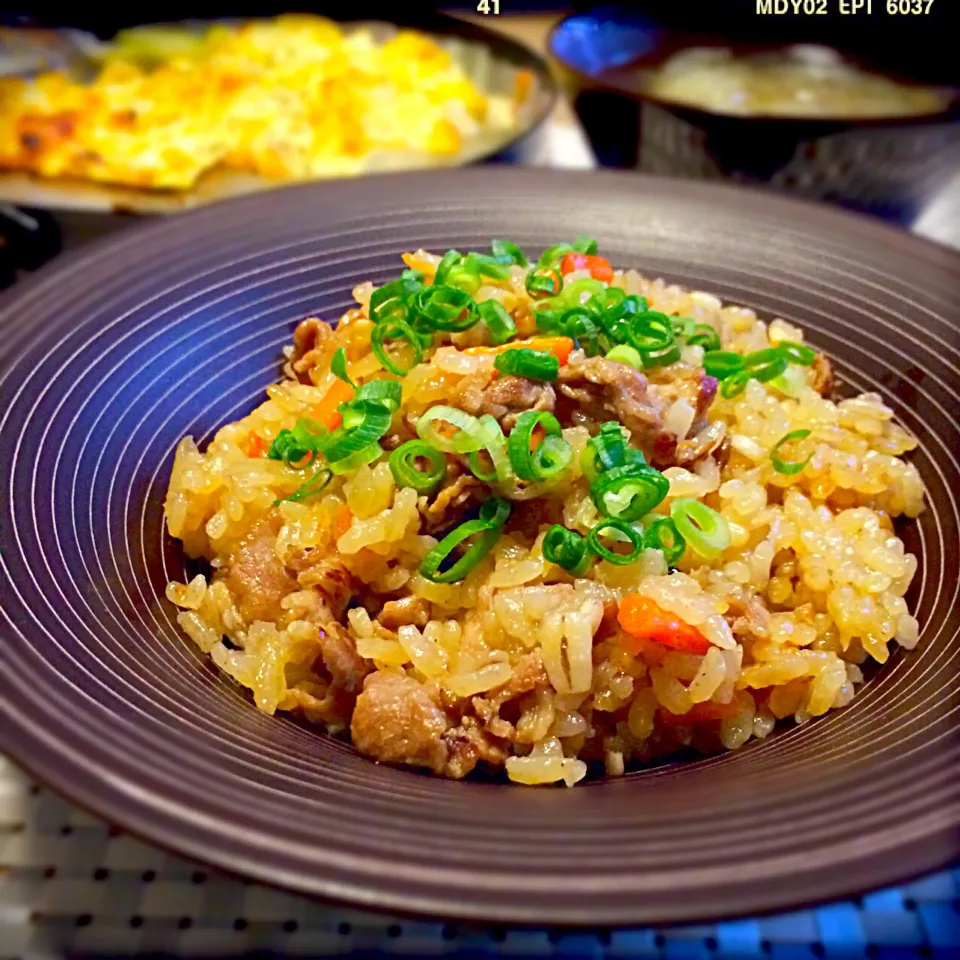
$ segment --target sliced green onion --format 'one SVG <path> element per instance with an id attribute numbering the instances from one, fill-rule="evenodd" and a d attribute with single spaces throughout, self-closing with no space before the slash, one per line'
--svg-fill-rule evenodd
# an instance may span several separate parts
<path id="1" fill-rule="evenodd" d="M 559 295 L 563 285 L 562 277 L 558 271 L 550 267 L 539 267 L 528 272 L 525 283 L 526 289 L 531 298 L 537 299 Z"/>
<path id="2" fill-rule="evenodd" d="M 349 376 L 347 368 L 346 350 L 342 346 L 336 350 L 331 360 L 330 367 L 331 372 L 340 380 L 356 388 L 356 384 Z"/>
<path id="3" fill-rule="evenodd" d="M 528 267 L 528 262 L 525 256 L 518 246 L 510 241 L 501 239 L 495 239 L 491 241 L 491 250 L 494 256 L 499 258 L 504 257 L 509 257 L 513 263 L 522 267 Z"/>
<path id="4" fill-rule="evenodd" d="M 446 469 L 446 459 L 443 453 L 420 440 L 412 440 L 403 444 L 392 452 L 389 458 L 389 467 L 398 487 L 411 487 L 420 493 L 425 494 L 432 492 L 444 477 Z M 417 464 L 417 460 L 425 459 L 429 465 L 426 470 L 421 470 Z"/>
<path id="5" fill-rule="evenodd" d="M 477 322 L 479 318 L 475 301 L 469 294 L 455 286 L 435 284 L 424 288 L 417 294 L 414 303 L 414 308 L 434 329 L 456 332 L 467 330 Z"/>
<path id="6" fill-rule="evenodd" d="M 526 348 L 518 348 L 505 351 L 496 355 L 494 362 L 495 369 L 504 374 L 515 375 L 542 381 L 552 381 L 557 378 L 560 365 L 558 357 L 549 351 L 542 351 Z"/>
<path id="7" fill-rule="evenodd" d="M 691 334 L 687 335 L 687 343 L 690 345 L 703 347 L 705 351 L 719 350 L 721 346 L 721 342 L 718 334 L 714 328 L 707 324 L 700 323 L 695 325 Z"/>
<path id="8" fill-rule="evenodd" d="M 691 317 L 671 317 L 671 323 L 676 337 L 687 338 L 694 334 L 697 324 Z"/>
<path id="9" fill-rule="evenodd" d="M 627 522 L 638 520 L 656 507 L 665 497 L 669 489 L 669 481 L 662 473 L 651 467 L 638 463 L 627 463 L 603 471 L 591 482 L 590 489 L 591 496 L 598 510 L 606 517 Z"/>
<path id="10" fill-rule="evenodd" d="M 485 433 L 485 441 L 482 447 L 467 454 L 469 467 L 476 477 L 486 482 L 506 481 L 513 475 L 507 449 L 507 442 L 499 423 L 491 414 L 484 414 L 477 420 Z M 482 465 L 480 456 L 483 451 L 487 453 L 492 466 L 489 470 Z"/>
<path id="11" fill-rule="evenodd" d="M 465 522 L 449 533 L 424 558 L 419 569 L 420 574 L 432 582 L 448 584 L 463 580 L 491 550 L 500 536 L 511 511 L 511 505 L 506 501 L 496 497 L 483 502 L 478 519 Z M 456 549 L 468 539 L 476 536 L 477 540 L 467 548 L 457 560 L 445 570 L 441 571 L 441 566 L 453 556 Z"/>
<path id="12" fill-rule="evenodd" d="M 665 314 L 654 311 L 646 311 L 635 316 L 630 323 L 628 333 L 630 343 L 643 355 L 653 352 L 665 350 L 674 344 L 674 334 L 671 319 Z"/>
<path id="13" fill-rule="evenodd" d="M 536 321 L 537 327 L 540 332 L 555 335 L 561 332 L 564 309 L 555 305 L 557 301 L 553 297 L 539 301 L 534 301 L 531 305 L 533 315 Z"/>
<path id="14" fill-rule="evenodd" d="M 744 372 L 749 373 L 751 378 L 763 381 L 768 381 L 784 373 L 788 365 L 788 359 L 786 354 L 778 348 L 769 348 L 748 354 L 743 358 L 744 364 Z"/>
<path id="15" fill-rule="evenodd" d="M 703 363 L 704 371 L 720 381 L 743 370 L 743 358 L 733 351 L 712 350 L 705 353 Z"/>
<path id="16" fill-rule="evenodd" d="M 772 463 L 775 470 L 779 473 L 786 475 L 794 475 L 801 472 L 809 462 L 812 457 L 812 453 L 802 461 L 788 461 L 781 458 L 778 453 L 782 446 L 789 442 L 804 439 L 812 432 L 808 429 L 799 429 L 790 432 L 785 435 L 775 444 L 770 453 Z"/>
<path id="17" fill-rule="evenodd" d="M 720 392 L 723 397 L 728 399 L 732 399 L 741 394 L 744 390 L 748 381 L 752 378 L 748 371 L 741 370 L 731 375 L 727 376 L 722 382 L 720 386 Z"/>
<path id="18" fill-rule="evenodd" d="M 408 319 L 410 299 L 423 287 L 420 281 L 409 278 L 402 278 L 388 283 L 374 291 L 370 299 L 368 311 L 371 319 L 378 324 L 388 322 L 402 321 Z"/>
<path id="19" fill-rule="evenodd" d="M 395 413 L 399 408 L 401 403 L 402 389 L 401 384 L 394 380 L 374 380 L 357 386 L 353 401 L 368 400 L 378 402 L 387 408 L 391 413 Z"/>
<path id="20" fill-rule="evenodd" d="M 542 542 L 542 554 L 547 561 L 558 565 L 568 572 L 576 575 L 584 573 L 592 561 L 592 554 L 588 551 L 586 540 L 576 532 L 572 531 L 561 525 L 555 524 L 547 532 Z"/>
<path id="21" fill-rule="evenodd" d="M 434 284 L 442 285 L 446 283 L 449 273 L 452 268 L 461 264 L 463 258 L 459 251 L 451 249 L 443 256 L 437 266 L 434 278 Z"/>
<path id="22" fill-rule="evenodd" d="M 464 262 L 465 269 L 478 275 L 502 281 L 509 279 L 510 275 L 508 267 L 512 264 L 512 257 L 506 257 L 502 258 L 485 254 L 471 252 L 466 255 Z"/>
<path id="23" fill-rule="evenodd" d="M 588 440 L 580 459 L 581 470 L 588 481 L 592 482 L 600 472 L 629 463 L 645 464 L 645 458 L 642 452 L 629 447 L 630 432 L 617 421 L 607 421 L 601 425 L 599 433 Z"/>
<path id="24" fill-rule="evenodd" d="M 343 419 L 342 425 L 332 432 L 323 442 L 321 449 L 331 468 L 338 472 L 343 472 L 335 469 L 335 464 L 366 448 L 372 443 L 376 443 L 388 430 L 392 419 L 392 412 L 381 403 L 370 400 L 354 400 L 339 407 Z"/>
<path id="25" fill-rule="evenodd" d="M 421 284 L 425 276 L 423 272 L 408 268 L 403 270 L 401 274 L 401 280 L 408 281 L 412 281 Z"/>
<path id="26" fill-rule="evenodd" d="M 606 359 L 617 362 L 623 363 L 631 366 L 639 370 L 643 365 L 643 360 L 639 352 L 634 348 L 626 344 L 618 344 L 606 354 Z"/>
<path id="27" fill-rule="evenodd" d="M 791 364 L 783 374 L 769 381 L 770 385 L 786 395 L 795 398 L 799 398 L 808 385 L 805 371 L 802 367 Z"/>
<path id="28" fill-rule="evenodd" d="M 330 469 L 320 466 L 307 481 L 292 494 L 274 501 L 273 506 L 285 501 L 297 502 L 318 494 L 324 490 L 331 480 L 333 475 Z"/>
<path id="29" fill-rule="evenodd" d="M 340 475 L 351 472 L 379 458 L 384 452 L 379 443 L 375 441 L 366 446 L 328 464 L 330 471 L 336 475 Z"/>
<path id="30" fill-rule="evenodd" d="M 651 522 L 644 532 L 644 548 L 660 550 L 668 567 L 674 567 L 685 552 L 685 542 L 671 517 L 659 517 Z"/>
<path id="31" fill-rule="evenodd" d="M 595 356 L 599 351 L 599 329 L 596 323 L 582 307 L 574 307 L 563 315 L 560 326 L 563 333 L 576 341 L 577 346 L 584 350 L 588 356 Z"/>
<path id="32" fill-rule="evenodd" d="M 548 248 L 542 253 L 536 266 L 541 267 L 552 266 L 559 262 L 566 253 L 573 251 L 573 246 L 567 243 L 559 243 Z"/>
<path id="33" fill-rule="evenodd" d="M 420 438 L 435 448 L 444 452 L 459 453 L 467 453 L 479 450 L 486 445 L 487 435 L 484 425 L 475 417 L 457 408 L 443 405 L 436 405 L 427 410 L 417 422 L 417 432 Z M 453 434 L 440 433 L 439 425 L 445 422 L 456 428 Z"/>
<path id="34" fill-rule="evenodd" d="M 493 345 L 501 345 L 509 341 L 517 332 L 516 323 L 508 312 L 497 299 L 489 299 L 478 304 L 479 316 L 485 324 L 490 335 L 490 339 Z"/>
<path id="35" fill-rule="evenodd" d="M 643 360 L 644 368 L 652 368 L 660 366 L 665 366 L 675 362 L 680 359 L 680 349 L 676 342 L 667 347 L 657 351 L 649 351 L 643 354 Z"/>
<path id="36" fill-rule="evenodd" d="M 444 285 L 458 289 L 472 297 L 479 289 L 482 284 L 482 280 L 479 274 L 474 271 L 468 269 L 462 265 L 455 265 L 448 273 Z"/>
<path id="37" fill-rule="evenodd" d="M 603 559 L 617 565 L 628 565 L 639 559 L 644 548 L 642 534 L 624 520 L 610 518 L 603 520 L 593 527 L 588 534 L 586 540 L 588 548 Z M 626 539 L 631 545 L 631 551 L 627 554 L 621 554 L 609 549 L 599 538 L 607 531 L 616 531 L 618 540 Z"/>
<path id="38" fill-rule="evenodd" d="M 589 237 L 578 237 L 573 244 L 573 251 L 579 253 L 587 255 L 596 255 L 598 248 L 597 240 Z"/>
<path id="39" fill-rule="evenodd" d="M 584 308 L 593 298 L 605 293 L 609 289 L 602 282 L 590 277 L 583 277 L 572 281 L 568 281 L 563 288 L 561 299 L 569 308 Z"/>
<path id="40" fill-rule="evenodd" d="M 285 429 L 280 431 L 268 449 L 267 458 L 283 461 L 288 466 L 300 464 L 308 457 L 312 458 L 319 452 L 330 435 L 330 431 L 320 423 L 309 418 L 299 418 L 292 430 Z"/>
<path id="41" fill-rule="evenodd" d="M 423 344 L 420 336 L 411 324 L 403 320 L 387 320 L 376 325 L 371 333 L 371 349 L 377 359 L 386 370 L 398 376 L 403 376 L 423 360 Z M 413 352 L 413 359 L 409 366 L 405 367 L 396 362 L 387 350 L 385 343 L 386 339 L 397 340 L 404 340 L 408 342 Z"/>
<path id="42" fill-rule="evenodd" d="M 787 355 L 789 362 L 798 364 L 804 366 L 809 366 L 813 364 L 816 358 L 816 351 L 806 345 L 791 341 L 780 341 L 778 349 Z"/>
<path id="43" fill-rule="evenodd" d="M 704 559 L 711 560 L 721 555 L 730 543 L 730 531 L 726 520 L 721 514 L 699 501 L 687 498 L 678 498 L 670 504 L 670 515 L 679 533 L 690 547 Z"/>
<path id="44" fill-rule="evenodd" d="M 553 414 L 545 411 L 527 411 L 519 415 L 507 441 L 507 448 L 513 470 L 520 479 L 532 481 L 549 479 L 566 470 L 573 458 L 573 449 L 563 437 L 559 422 Z M 531 450 L 533 432 L 539 426 L 545 433 L 544 440 Z"/>

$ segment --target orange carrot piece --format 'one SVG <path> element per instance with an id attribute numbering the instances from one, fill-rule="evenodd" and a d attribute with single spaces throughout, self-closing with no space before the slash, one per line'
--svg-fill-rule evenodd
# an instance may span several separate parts
<path id="1" fill-rule="evenodd" d="M 609 261 L 603 257 L 572 252 L 568 252 L 561 260 L 561 274 L 566 275 L 575 271 L 584 269 L 588 270 L 593 278 L 599 281 L 607 283 L 612 282 L 615 273 Z"/>
<path id="2" fill-rule="evenodd" d="M 339 539 L 352 527 L 353 515 L 346 503 L 339 505 L 334 512 L 332 520 L 332 530 L 335 538 Z"/>
<path id="3" fill-rule="evenodd" d="M 649 598 L 640 594 L 628 594 L 621 600 L 618 611 L 618 620 L 625 633 L 635 638 L 654 640 L 676 650 L 702 655 L 707 653 L 712 645 L 697 629 L 681 620 L 674 614 L 665 610 Z M 640 651 L 638 644 L 635 650 L 627 637 L 623 647 L 635 655 Z"/>
<path id="4" fill-rule="evenodd" d="M 267 444 L 264 438 L 263 438 L 251 430 L 248 435 L 247 448 L 247 457 L 256 458 L 262 456 L 267 448 Z"/>
<path id="5" fill-rule="evenodd" d="M 308 416 L 322 424 L 330 430 L 334 430 L 341 425 L 342 417 L 338 410 L 339 405 L 352 399 L 354 394 L 353 387 L 341 380 L 335 380 L 322 399 L 313 407 Z"/>

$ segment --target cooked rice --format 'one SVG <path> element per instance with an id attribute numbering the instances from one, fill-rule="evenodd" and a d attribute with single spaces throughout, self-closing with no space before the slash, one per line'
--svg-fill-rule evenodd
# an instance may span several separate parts
<path id="1" fill-rule="evenodd" d="M 437 711 L 412 710 L 420 735 L 439 717 L 438 740 L 399 756 L 391 745 L 375 750 L 377 731 L 354 729 L 354 743 L 380 759 L 409 762 L 452 777 L 465 774 L 479 758 L 521 784 L 577 783 L 592 762 L 612 776 L 688 747 L 707 753 L 767 737 L 785 717 L 800 723 L 850 703 L 862 681 L 865 661 L 886 662 L 892 641 L 910 650 L 918 642 L 918 624 L 903 599 L 918 564 L 894 532 L 894 517 L 914 518 L 923 510 L 924 487 L 916 468 L 902 457 L 916 446 L 876 393 L 835 401 L 817 394 L 810 370 L 791 397 L 753 379 L 736 399 L 716 398 L 708 412 L 710 424 L 726 424 L 727 454 L 669 468 L 670 491 L 660 513 L 678 496 L 699 498 L 724 515 L 733 539 L 720 558 L 708 563 L 688 549 L 675 571 L 667 571 L 661 553 L 651 550 L 629 567 L 599 561 L 578 579 L 543 558 L 540 535 L 509 528 L 489 555 L 460 584 L 435 584 L 418 573 L 419 563 L 438 540 L 425 529 L 429 499 L 397 487 L 385 459 L 333 480 L 320 496 L 300 502 L 273 502 L 294 492 L 309 473 L 247 451 L 251 434 L 269 442 L 322 399 L 333 381 L 329 361 L 337 346 L 347 347 L 353 377 L 369 381 L 385 374 L 369 348 L 368 284 L 354 291 L 359 306 L 337 332 L 300 358 L 310 383 L 297 382 L 293 366 L 251 414 L 220 429 L 204 453 L 187 436 L 177 449 L 166 505 L 167 528 L 191 557 L 208 559 L 212 574 L 166 588 L 184 632 L 227 674 L 249 690 L 263 712 L 292 711 L 337 733 L 348 731 L 362 679 L 390 675 L 404 696 L 426 692 Z M 647 298 L 653 309 L 706 322 L 718 331 L 724 349 L 748 353 L 804 334 L 781 319 L 765 324 L 753 311 L 630 272 L 616 274 L 615 283 Z M 713 645 L 703 657 L 647 641 L 635 657 L 625 650 L 611 608 L 628 592 L 640 592 L 700 631 Z M 265 518 L 272 518 L 267 541 L 286 572 L 278 603 L 261 620 L 244 617 L 255 604 L 231 587 L 228 572 Z M 434 403 L 452 403 L 456 386 L 478 362 L 447 344 L 404 377 L 402 415 L 414 419 Z M 337 617 L 363 666 L 354 684 L 335 680 L 323 641 L 330 624 L 316 614 L 316 597 L 335 593 L 337 569 L 347 571 L 345 594 L 361 601 Z M 575 455 L 571 471 L 542 498 L 555 501 L 564 525 L 585 535 L 599 518 Z M 773 469 L 769 451 L 785 434 L 808 428 L 809 466 L 787 476 Z M 510 285 L 482 287 L 477 299 L 494 295 L 517 316 L 521 335 L 533 333 L 522 278 L 516 270 Z M 422 618 L 388 629 L 375 615 L 383 601 L 417 597 Z M 678 400 L 665 419 L 681 441 L 692 424 L 692 411 Z M 589 438 L 585 426 L 567 426 L 562 433 L 578 453 Z M 432 274 L 436 258 L 421 252 L 404 260 Z M 703 349 L 688 346 L 682 361 L 697 366 Z M 461 347 L 472 342 L 470 331 L 448 338 Z"/>

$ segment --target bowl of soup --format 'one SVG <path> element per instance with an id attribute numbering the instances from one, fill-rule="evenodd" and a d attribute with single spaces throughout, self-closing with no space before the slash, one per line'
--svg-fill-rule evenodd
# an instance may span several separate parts
<path id="1" fill-rule="evenodd" d="M 872 213 L 906 224 L 910 224 L 945 185 L 960 165 L 960 92 L 950 76 L 918 72 L 915 63 L 897 63 L 895 51 L 873 59 L 821 43 L 721 36 L 663 26 L 635 13 L 600 12 L 570 16 L 558 24 L 550 38 L 550 52 L 602 163 L 650 172 L 701 179 L 726 179 L 772 187 Z"/>

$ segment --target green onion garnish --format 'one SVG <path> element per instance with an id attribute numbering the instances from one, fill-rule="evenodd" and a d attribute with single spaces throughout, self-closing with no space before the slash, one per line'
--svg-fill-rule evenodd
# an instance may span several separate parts
<path id="1" fill-rule="evenodd" d="M 538 261 L 537 266 L 542 267 L 552 266 L 559 262 L 566 253 L 573 251 L 573 246 L 567 243 L 559 243 L 548 248 L 542 253 Z"/>
<path id="2" fill-rule="evenodd" d="M 648 351 L 642 355 L 644 367 L 648 369 L 660 366 L 665 366 L 673 363 L 680 359 L 680 348 L 675 342 L 669 346 L 657 351 Z"/>
<path id="3" fill-rule="evenodd" d="M 697 325 L 695 321 L 689 317 L 671 317 L 671 323 L 676 337 L 687 338 L 693 334 Z"/>
<path id="4" fill-rule="evenodd" d="M 403 278 L 388 283 L 374 291 L 369 302 L 369 316 L 377 324 L 392 321 L 400 321 L 408 318 L 410 300 L 422 287 L 421 281 L 411 278 Z"/>
<path id="5" fill-rule="evenodd" d="M 608 289 L 603 283 L 591 277 L 584 277 L 568 283 L 563 289 L 561 300 L 569 308 L 582 307 L 586 309 L 588 303 L 595 297 L 605 294 Z M 595 308 L 588 310 L 588 315 L 593 315 Z"/>
<path id="6" fill-rule="evenodd" d="M 589 237 L 578 237 L 573 244 L 573 251 L 579 253 L 587 255 L 596 255 L 598 248 L 597 240 Z"/>
<path id="7" fill-rule="evenodd" d="M 619 519 L 605 519 L 594 526 L 588 534 L 586 540 L 588 548 L 603 559 L 617 565 L 627 565 L 636 561 L 640 556 L 644 548 L 642 534 L 628 523 Z M 618 535 L 615 540 L 620 541 L 627 540 L 632 548 L 628 554 L 622 554 L 609 549 L 599 538 L 607 531 L 615 531 Z"/>
<path id="8" fill-rule="evenodd" d="M 531 298 L 536 299 L 555 296 L 560 293 L 563 283 L 562 277 L 558 271 L 549 267 L 539 267 L 527 273 L 525 284 L 526 289 Z"/>
<path id="9" fill-rule="evenodd" d="M 482 279 L 478 273 L 459 263 L 451 268 L 446 277 L 444 285 L 458 289 L 472 297 L 479 289 L 482 283 Z"/>
<path id="10" fill-rule="evenodd" d="M 634 348 L 626 344 L 618 344 L 606 354 L 606 359 L 617 362 L 623 363 L 631 366 L 639 370 L 643 365 L 643 361 L 639 352 Z"/>
<path id="11" fill-rule="evenodd" d="M 331 469 L 336 473 L 344 472 L 340 467 L 340 462 L 377 442 L 388 431 L 392 418 L 392 413 L 384 404 L 371 400 L 353 400 L 338 407 L 342 417 L 342 424 L 323 440 L 321 450 L 326 458 Z"/>
<path id="12" fill-rule="evenodd" d="M 491 414 L 483 414 L 478 421 L 484 435 L 483 446 L 467 454 L 469 467 L 476 477 L 486 482 L 505 481 L 513 475 L 507 449 L 507 441 L 498 421 Z M 484 451 L 489 458 L 492 467 L 487 470 L 481 462 L 481 455 Z"/>
<path id="13" fill-rule="evenodd" d="M 479 320 L 476 303 L 468 293 L 454 286 L 433 284 L 424 288 L 418 293 L 414 302 L 414 308 L 434 329 L 455 332 L 461 332 L 468 329 Z"/>
<path id="14" fill-rule="evenodd" d="M 671 517 L 659 517 L 651 522 L 647 527 L 644 535 L 644 548 L 660 550 L 668 567 L 674 567 L 685 552 L 685 542 Z"/>
<path id="15" fill-rule="evenodd" d="M 398 487 L 411 487 L 420 493 L 425 494 L 432 492 L 444 477 L 446 469 L 446 459 L 444 454 L 420 440 L 412 440 L 403 444 L 392 452 L 389 459 L 390 470 Z M 427 460 L 427 469 L 419 469 L 418 460 Z"/>
<path id="16" fill-rule="evenodd" d="M 285 501 L 297 502 L 318 494 L 328 485 L 333 476 L 332 471 L 324 467 L 319 467 L 305 483 L 292 494 L 274 501 L 273 506 Z"/>
<path id="17" fill-rule="evenodd" d="M 592 554 L 588 551 L 586 540 L 576 532 L 572 531 L 561 525 L 555 524 L 547 532 L 542 543 L 542 554 L 547 561 L 558 565 L 571 574 L 583 574 L 592 561 Z"/>
<path id="18" fill-rule="evenodd" d="M 578 347 L 584 350 L 588 356 L 596 356 L 600 349 L 598 337 L 600 332 L 598 326 L 583 307 L 575 307 L 566 312 L 561 319 L 560 328 L 563 333 L 575 340 Z"/>
<path id="19" fill-rule="evenodd" d="M 784 373 L 789 362 L 786 353 L 779 348 L 769 348 L 751 353 L 744 356 L 744 372 L 749 372 L 752 379 L 763 381 L 768 381 Z"/>
<path id="20" fill-rule="evenodd" d="M 434 278 L 434 284 L 442 285 L 446 283 L 449 272 L 454 267 L 459 265 L 463 259 L 461 254 L 457 250 L 451 249 L 443 256 L 437 266 Z"/>
<path id="21" fill-rule="evenodd" d="M 417 422 L 417 432 L 420 438 L 437 450 L 453 453 L 467 453 L 479 450 L 485 446 L 487 441 L 487 432 L 483 424 L 475 417 L 457 408 L 443 405 L 436 405 L 427 410 Z M 456 429 L 452 431 L 441 432 L 440 425 L 446 423 Z"/>
<path id="22" fill-rule="evenodd" d="M 520 479 L 533 481 L 549 479 L 563 472 L 572 463 L 573 451 L 569 443 L 563 439 L 559 422 L 553 414 L 545 411 L 527 411 L 519 415 L 507 441 L 507 448 L 513 470 Z M 531 450 L 533 432 L 539 426 L 545 433 L 544 439 Z"/>
<path id="23" fill-rule="evenodd" d="M 748 381 L 752 378 L 748 371 L 741 370 L 727 377 L 721 382 L 720 391 L 721 395 L 725 398 L 731 399 L 741 394 L 744 390 Z"/>
<path id="24" fill-rule="evenodd" d="M 513 263 L 522 267 L 528 267 L 528 262 L 525 256 L 518 246 L 510 241 L 499 239 L 495 239 L 491 241 L 491 251 L 496 258 L 509 257 Z"/>
<path id="25" fill-rule="evenodd" d="M 267 455 L 269 459 L 280 460 L 289 466 L 300 465 L 308 456 L 312 459 L 322 448 L 330 433 L 322 424 L 309 418 L 299 418 L 292 430 L 286 429 L 280 431 L 269 447 Z"/>
<path id="26" fill-rule="evenodd" d="M 700 346 L 706 351 L 719 350 L 721 346 L 719 335 L 710 325 L 701 323 L 694 325 L 692 333 L 686 336 L 688 345 Z"/>
<path id="27" fill-rule="evenodd" d="M 349 376 L 347 369 L 346 349 L 342 347 L 336 350 L 331 360 L 330 367 L 331 372 L 339 379 L 351 386 L 356 387 L 355 383 Z"/>
<path id="28" fill-rule="evenodd" d="M 353 401 L 366 400 L 375 401 L 386 407 L 391 413 L 395 413 L 399 408 L 401 403 L 402 389 L 401 384 L 394 380 L 374 380 L 363 384 L 357 387 Z"/>
<path id="29" fill-rule="evenodd" d="M 329 462 L 329 468 L 333 474 L 340 475 L 351 472 L 379 458 L 384 453 L 383 449 L 378 442 L 374 441 L 366 446 L 335 461 Z"/>
<path id="30" fill-rule="evenodd" d="M 598 510 L 606 517 L 627 522 L 633 522 L 653 510 L 665 497 L 669 489 L 669 480 L 658 470 L 638 462 L 628 463 L 605 470 L 597 475 L 590 485 L 591 496 Z"/>
<path id="31" fill-rule="evenodd" d="M 674 343 L 674 335 L 671 318 L 664 314 L 654 311 L 646 311 L 635 316 L 630 322 L 628 335 L 631 344 L 642 354 L 665 349 Z"/>
<path id="32" fill-rule="evenodd" d="M 699 501 L 687 498 L 680 498 L 673 501 L 670 506 L 670 515 L 679 533 L 690 547 L 704 559 L 711 560 L 721 555 L 730 543 L 730 531 L 726 520 L 722 515 Z"/>
<path id="33" fill-rule="evenodd" d="M 420 336 L 411 324 L 403 320 L 395 319 L 377 323 L 371 334 L 371 349 L 378 360 L 386 370 L 398 376 L 403 376 L 423 360 L 423 344 Z M 402 366 L 392 358 L 385 345 L 386 339 L 397 340 L 405 340 L 411 347 L 413 354 L 412 362 L 407 366 Z"/>
<path id="34" fill-rule="evenodd" d="M 787 355 L 789 362 L 795 363 L 804 366 L 809 366 L 813 364 L 816 358 L 816 351 L 805 345 L 791 341 L 781 341 L 778 348 Z"/>
<path id="35" fill-rule="evenodd" d="M 601 471 L 617 467 L 629 462 L 645 464 L 645 459 L 642 452 L 629 447 L 629 431 L 617 421 L 607 421 L 601 425 L 599 432 L 596 436 L 589 439 L 581 455 L 580 463 L 582 472 L 591 483 Z"/>
<path id="36" fill-rule="evenodd" d="M 729 376 L 737 373 L 743 369 L 743 358 L 733 351 L 712 350 L 706 353 L 703 360 L 703 365 L 705 372 L 719 380 L 723 380 Z"/>
<path id="37" fill-rule="evenodd" d="M 479 318 L 485 323 L 493 345 L 501 345 L 509 341 L 517 332 L 517 327 L 512 317 L 497 299 L 489 299 L 478 304 Z"/>
<path id="38" fill-rule="evenodd" d="M 419 569 L 420 574 L 432 582 L 448 584 L 463 580 L 490 551 L 500 536 L 511 511 L 511 505 L 506 501 L 496 497 L 483 502 L 477 519 L 465 522 L 445 536 L 424 558 Z M 459 558 L 445 570 L 441 571 L 441 566 L 451 558 L 458 547 L 468 539 L 476 536 L 477 540 L 465 550 Z"/>
<path id="39" fill-rule="evenodd" d="M 548 351 L 542 351 L 526 348 L 518 348 L 505 351 L 496 355 L 494 362 L 495 369 L 504 374 L 521 376 L 526 378 L 544 381 L 552 381 L 557 378 L 560 365 L 558 357 Z"/>
<path id="40" fill-rule="evenodd" d="M 783 445 L 792 441 L 805 439 L 812 432 L 808 429 L 799 429 L 790 432 L 785 435 L 775 444 L 770 453 L 772 463 L 775 470 L 779 473 L 786 475 L 794 475 L 801 472 L 809 462 L 812 457 L 812 453 L 802 461 L 790 461 L 782 459 L 779 455 L 779 451 Z"/>
<path id="41" fill-rule="evenodd" d="M 509 280 L 510 275 L 508 268 L 512 263 L 512 257 L 498 257 L 474 252 L 470 252 L 465 256 L 464 265 L 465 269 L 480 276 L 484 276 L 501 281 Z"/>

